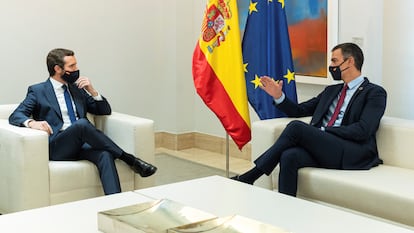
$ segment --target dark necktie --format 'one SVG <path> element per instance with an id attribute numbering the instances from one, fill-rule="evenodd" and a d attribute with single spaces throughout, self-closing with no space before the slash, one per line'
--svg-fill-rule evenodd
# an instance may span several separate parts
<path id="1" fill-rule="evenodd" d="M 67 87 L 68 86 L 64 85 L 62 87 L 64 90 L 64 96 L 68 112 L 69 117 L 71 122 L 72 123 L 76 121 L 76 117 L 74 111 L 71 98 Z"/>
<path id="2" fill-rule="evenodd" d="M 346 96 L 346 92 L 348 88 L 347 84 L 345 84 L 342 89 L 338 102 L 336 106 L 333 114 L 327 125 L 328 126 L 332 126 L 336 120 L 339 114 L 341 108 L 344 102 L 345 96 Z"/>

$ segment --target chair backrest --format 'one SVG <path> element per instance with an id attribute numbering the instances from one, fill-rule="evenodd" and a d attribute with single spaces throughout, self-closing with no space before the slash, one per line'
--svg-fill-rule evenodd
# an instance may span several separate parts
<path id="1" fill-rule="evenodd" d="M 414 158 L 413 154 L 414 146 L 414 121 L 399 118 L 391 117 L 384 116 L 381 121 L 379 129 L 377 133 L 377 143 L 379 151 L 379 155 L 382 160 L 383 158 L 384 164 L 406 168 L 410 169 L 414 169 Z"/>

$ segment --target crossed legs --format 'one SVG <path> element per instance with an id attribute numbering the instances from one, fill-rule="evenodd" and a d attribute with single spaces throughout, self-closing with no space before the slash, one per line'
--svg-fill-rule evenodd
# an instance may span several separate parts
<path id="1" fill-rule="evenodd" d="M 280 162 L 279 191 L 291 195 L 296 195 L 297 183 L 297 173 L 299 168 L 308 167 L 340 168 L 342 164 L 343 148 L 342 140 L 331 134 L 322 131 L 317 128 L 300 121 L 292 121 L 286 127 L 280 136 L 272 146 L 257 159 L 254 162 L 256 166 L 252 169 L 241 175 L 237 179 L 243 182 L 252 184 L 256 180 L 263 174 L 269 175 Z"/>
<path id="2" fill-rule="evenodd" d="M 118 158 L 124 161 L 136 172 L 144 177 L 152 175 L 156 170 L 157 168 L 125 152 L 108 137 L 104 133 L 97 129 L 86 119 L 79 119 L 68 128 L 57 135 L 54 140 L 49 142 L 49 156 L 50 160 L 61 161 L 88 160 L 94 163 L 98 169 L 105 194 L 117 193 L 121 191 L 120 187 L 118 174 L 116 169 L 114 160 Z"/>
<path id="3" fill-rule="evenodd" d="M 95 164 L 98 170 L 99 174 L 102 184 L 105 195 L 107 195 L 121 192 L 121 188 L 118 173 L 115 164 L 115 160 L 113 156 L 107 151 L 103 150 L 96 150 L 92 149 L 89 145 L 85 144 L 83 148 L 79 154 L 79 160 L 87 160 Z"/>

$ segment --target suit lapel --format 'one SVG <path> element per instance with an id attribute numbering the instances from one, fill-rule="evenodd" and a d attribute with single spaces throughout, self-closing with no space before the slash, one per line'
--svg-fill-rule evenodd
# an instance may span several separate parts
<path id="1" fill-rule="evenodd" d="M 358 88 L 352 97 L 350 101 L 350 105 L 356 97 L 363 91 L 364 91 L 364 90 L 366 86 L 369 82 L 365 77 L 365 80 L 363 82 Z"/>
<path id="2" fill-rule="evenodd" d="M 349 102 L 346 111 L 345 109 L 345 114 L 343 115 L 347 115 L 346 114 L 350 108 L 356 98 L 364 91 L 366 86 L 369 82 L 366 78 L 365 78 L 364 82 L 360 85 L 351 98 Z"/>
<path id="3" fill-rule="evenodd" d="M 328 112 L 329 108 L 333 102 L 335 98 L 337 98 L 342 89 L 343 85 L 337 84 L 339 85 L 331 86 L 327 90 L 326 89 L 324 94 L 320 100 L 319 105 L 314 113 L 311 123 L 313 125 L 317 127 L 321 127 L 324 118 Z"/>
<path id="4" fill-rule="evenodd" d="M 336 98 L 338 98 L 339 95 L 344 85 L 345 84 L 338 84 L 335 88 L 330 94 L 327 103 L 326 101 L 326 105 L 325 108 L 327 112 L 329 108 Z"/>
<path id="5" fill-rule="evenodd" d="M 343 85 L 339 85 L 339 84 L 332 88 L 332 90 L 327 95 L 327 97 L 325 102 L 323 105 L 323 111 L 319 112 L 321 113 L 318 119 L 318 121 L 322 122 L 323 118 L 325 117 L 329 110 L 329 108 L 332 104 L 334 101 L 338 96 L 342 89 Z"/>
<path id="6" fill-rule="evenodd" d="M 69 85 L 69 89 L 71 93 L 73 100 L 75 104 L 76 110 L 79 118 L 82 118 L 85 114 L 84 110 L 82 106 L 82 97 L 80 92 L 78 88 L 73 86 L 74 85 Z"/>

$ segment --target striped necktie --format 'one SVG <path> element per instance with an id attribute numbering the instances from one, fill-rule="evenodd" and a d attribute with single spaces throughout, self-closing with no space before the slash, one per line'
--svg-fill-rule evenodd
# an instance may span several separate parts
<path id="1" fill-rule="evenodd" d="M 328 127 L 333 125 L 337 118 L 339 114 L 341 108 L 344 102 L 345 96 L 346 96 L 346 92 L 348 88 L 347 84 L 345 84 L 342 89 L 338 102 L 336 106 L 333 114 L 327 125 Z"/>

